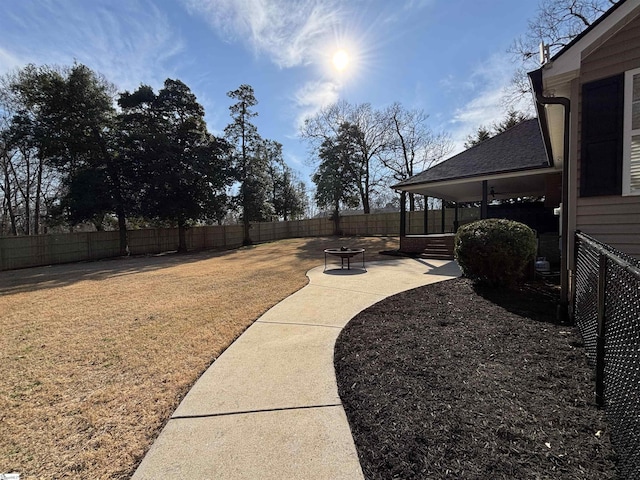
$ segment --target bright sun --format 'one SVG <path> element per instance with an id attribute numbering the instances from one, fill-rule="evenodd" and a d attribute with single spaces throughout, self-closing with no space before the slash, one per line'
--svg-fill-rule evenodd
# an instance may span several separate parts
<path id="1" fill-rule="evenodd" d="M 336 70 L 340 71 L 340 72 L 345 70 L 349 64 L 349 57 L 348 53 L 344 50 L 338 50 L 333 56 L 332 61 L 334 66 Z"/>

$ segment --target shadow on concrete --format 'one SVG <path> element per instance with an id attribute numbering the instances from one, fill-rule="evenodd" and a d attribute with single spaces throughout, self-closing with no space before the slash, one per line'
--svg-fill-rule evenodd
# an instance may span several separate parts
<path id="1" fill-rule="evenodd" d="M 346 276 L 359 275 L 367 273 L 367 270 L 360 268 L 343 269 L 337 268 L 329 269 L 323 271 L 323 273 L 329 275 L 342 276 Z"/>

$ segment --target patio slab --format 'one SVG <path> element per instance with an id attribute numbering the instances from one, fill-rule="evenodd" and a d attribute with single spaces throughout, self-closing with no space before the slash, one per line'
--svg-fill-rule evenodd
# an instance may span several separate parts
<path id="1" fill-rule="evenodd" d="M 187 479 L 359 479 L 363 478 L 347 420 L 338 395 L 333 362 L 334 344 L 341 330 L 357 313 L 390 295 L 423 285 L 459 276 L 460 270 L 452 261 L 395 258 L 388 261 L 367 263 L 366 270 L 316 267 L 308 272 L 309 284 L 270 309 L 243 333 L 211 366 L 196 383 L 178 407 L 132 478 L 136 480 L 158 478 Z"/>
<path id="2" fill-rule="evenodd" d="M 132 478 L 139 480 L 247 479 L 275 480 L 290 479 L 321 480 L 350 480 L 364 478 L 362 473 L 345 414 L 341 406 L 264 412 L 203 418 L 173 420 L 169 422 Z"/>

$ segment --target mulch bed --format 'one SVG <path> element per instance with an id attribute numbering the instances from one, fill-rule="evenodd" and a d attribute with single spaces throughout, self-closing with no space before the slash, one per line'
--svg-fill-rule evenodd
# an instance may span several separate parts
<path id="1" fill-rule="evenodd" d="M 579 334 L 574 327 L 555 323 L 557 294 L 551 286 L 530 284 L 514 291 L 480 289 L 466 279 L 459 278 L 423 287 L 390 297 L 362 312 L 342 331 L 335 348 L 335 365 L 340 395 L 352 430 L 366 479 L 496 479 L 500 478 L 563 479 L 616 479 L 615 457 L 606 428 L 604 413 L 594 405 L 592 369 L 587 365 Z"/>

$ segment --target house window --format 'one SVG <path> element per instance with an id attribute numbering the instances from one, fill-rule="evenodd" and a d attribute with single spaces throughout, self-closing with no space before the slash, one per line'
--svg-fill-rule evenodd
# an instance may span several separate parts
<path id="1" fill-rule="evenodd" d="M 640 195 L 640 69 L 635 69 L 625 73 L 624 106 L 624 139 L 623 143 L 624 147 L 623 158 L 623 194 L 628 195 Z"/>
<path id="2" fill-rule="evenodd" d="M 582 88 L 582 134 L 580 166 L 580 197 L 614 195 L 622 195 L 624 95 L 624 74 L 584 84 Z"/>

